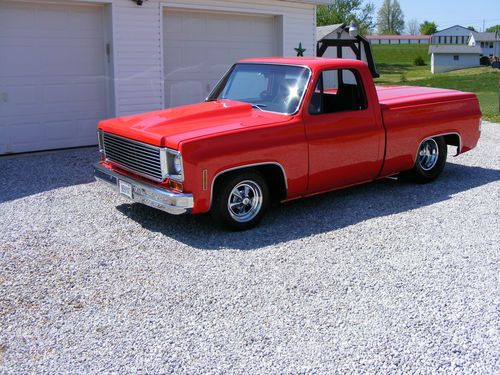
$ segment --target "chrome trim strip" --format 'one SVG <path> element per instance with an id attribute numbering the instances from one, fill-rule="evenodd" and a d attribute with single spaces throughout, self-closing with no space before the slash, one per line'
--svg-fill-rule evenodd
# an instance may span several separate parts
<path id="1" fill-rule="evenodd" d="M 137 141 L 129 138 L 122 137 L 112 133 L 107 132 L 103 132 L 105 136 L 106 135 L 110 135 L 108 136 L 119 138 L 127 142 L 138 144 L 138 145 L 147 147 L 156 151 L 162 148 L 160 148 L 160 147 Z"/>
<path id="2" fill-rule="evenodd" d="M 194 198 L 192 194 L 181 193 L 177 193 L 166 190 L 145 182 L 137 180 L 119 173 L 106 167 L 99 163 L 94 165 L 94 176 L 97 181 L 101 182 L 110 187 L 119 194 L 118 180 L 120 180 L 132 185 L 133 192 L 133 196 L 132 200 L 174 215 L 179 215 L 190 212 L 194 206 Z"/>
<path id="3" fill-rule="evenodd" d="M 157 178 L 156 179 L 153 175 L 142 173 L 141 172 L 127 167 L 117 162 L 110 160 L 106 158 L 106 162 L 107 162 L 119 168 L 137 175 L 151 180 L 157 182 L 163 182 L 164 180 Z"/>
<path id="4" fill-rule="evenodd" d="M 457 135 L 459 139 L 459 144 L 457 148 L 457 152 L 455 156 L 454 154 L 455 157 L 461 154 L 462 141 L 461 138 L 460 134 L 457 132 L 450 132 L 446 133 L 443 133 L 430 136 L 425 138 L 419 143 L 416 154 L 415 155 L 415 162 L 418 158 L 418 154 L 421 146 L 423 142 L 430 139 L 442 136 L 451 135 Z"/>
<path id="5" fill-rule="evenodd" d="M 215 182 L 219 176 L 225 173 L 241 169 L 249 168 L 257 166 L 271 165 L 275 165 L 279 167 L 282 170 L 285 182 L 286 195 L 287 194 L 288 196 L 288 185 L 287 176 L 284 168 L 280 163 L 276 162 L 260 162 L 262 163 L 247 164 L 242 166 L 234 167 L 227 169 L 223 170 L 216 174 L 212 180 L 210 194 L 209 209 L 211 208 L 213 197 L 214 186 Z"/>

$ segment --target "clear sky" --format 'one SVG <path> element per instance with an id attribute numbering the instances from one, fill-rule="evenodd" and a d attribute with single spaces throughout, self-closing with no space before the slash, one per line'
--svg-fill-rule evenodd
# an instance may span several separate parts
<path id="1" fill-rule="evenodd" d="M 478 31 L 482 31 L 484 19 L 486 28 L 493 25 L 500 24 L 500 0 L 474 0 L 470 1 L 462 0 L 398 0 L 405 15 L 405 22 L 413 18 L 417 19 L 420 23 L 426 20 L 433 21 L 438 24 L 438 29 L 446 28 L 458 24 L 465 27 L 472 26 Z M 377 12 L 384 0 L 365 0 L 365 3 L 370 2 L 374 3 Z"/>

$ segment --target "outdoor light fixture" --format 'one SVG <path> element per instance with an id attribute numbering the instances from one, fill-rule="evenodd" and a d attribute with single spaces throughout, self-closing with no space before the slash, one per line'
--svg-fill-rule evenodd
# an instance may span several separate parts
<path id="1" fill-rule="evenodd" d="M 131 0 L 134 2 L 139 6 L 142 6 L 144 1 L 145 0 Z"/>
<path id="2" fill-rule="evenodd" d="M 358 35 L 358 30 L 355 22 L 353 21 L 352 21 L 349 27 L 349 35 L 354 38 Z"/>

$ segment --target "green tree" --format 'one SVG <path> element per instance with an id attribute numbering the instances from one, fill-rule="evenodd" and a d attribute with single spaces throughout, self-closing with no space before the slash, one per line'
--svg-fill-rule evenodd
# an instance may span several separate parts
<path id="1" fill-rule="evenodd" d="M 352 21 L 356 22 L 360 34 L 363 35 L 370 34 L 374 27 L 373 17 L 375 9 L 373 3 L 367 3 L 363 0 L 337 0 L 331 5 L 322 5 L 317 7 L 317 26 L 323 26 L 335 24 L 348 23 Z"/>
<path id="2" fill-rule="evenodd" d="M 431 35 L 437 32 L 437 25 L 435 22 L 425 21 L 420 25 L 420 34 L 423 35 Z"/>
<path id="3" fill-rule="evenodd" d="M 475 26 L 467 26 L 467 30 L 468 29 L 472 31 L 476 31 L 477 30 L 473 27 Z"/>
<path id="4" fill-rule="evenodd" d="M 401 34 L 404 30 L 405 25 L 404 20 L 404 15 L 402 11 L 398 0 L 384 0 L 382 5 L 378 12 L 377 25 L 378 33 L 382 35 L 388 35 Z"/>
<path id="5" fill-rule="evenodd" d="M 493 26 L 492 26 L 486 29 L 486 32 L 496 32 L 500 34 L 500 25 L 495 25 Z"/>

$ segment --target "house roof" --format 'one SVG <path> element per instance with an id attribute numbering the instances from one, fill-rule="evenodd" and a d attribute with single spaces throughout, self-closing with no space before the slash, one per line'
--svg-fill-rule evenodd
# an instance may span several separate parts
<path id="1" fill-rule="evenodd" d="M 336 1 L 334 0 L 280 0 L 283 1 L 288 1 L 302 3 L 306 3 L 318 5 L 331 5 Z"/>
<path id="2" fill-rule="evenodd" d="M 403 39 L 408 40 L 416 40 L 429 39 L 432 37 L 429 35 L 371 35 L 364 37 L 369 40 L 376 39 L 384 39 L 399 40 Z"/>
<path id="3" fill-rule="evenodd" d="M 481 48 L 477 46 L 459 45 L 430 45 L 428 54 L 478 54 L 478 55 L 482 53 Z"/>
<path id="4" fill-rule="evenodd" d="M 332 39 L 333 36 L 336 40 L 337 39 L 337 35 L 329 35 L 332 34 L 342 32 L 344 27 L 347 25 L 345 24 L 332 24 L 334 25 L 321 26 L 316 28 L 316 32 L 317 40 L 319 41 L 328 37 L 330 37 L 327 39 Z"/>
<path id="5" fill-rule="evenodd" d="M 458 27 L 459 28 L 470 31 L 471 30 L 467 28 L 460 25 L 455 25 L 441 30 L 435 31 L 437 32 L 431 35 L 435 35 L 447 30 Z"/>
<path id="6" fill-rule="evenodd" d="M 499 40 L 497 33 L 493 32 L 471 32 L 471 33 L 474 37 L 475 41 L 484 42 L 488 42 L 495 41 Z"/>

